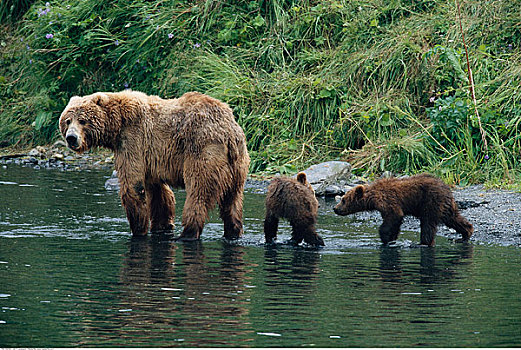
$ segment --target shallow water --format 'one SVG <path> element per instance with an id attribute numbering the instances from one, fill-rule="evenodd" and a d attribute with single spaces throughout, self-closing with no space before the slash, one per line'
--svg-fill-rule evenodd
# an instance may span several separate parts
<path id="1" fill-rule="evenodd" d="M 222 241 L 222 224 L 214 212 L 205 228 L 202 241 L 190 244 L 175 243 L 169 236 L 152 236 L 145 239 L 132 239 L 117 192 L 104 190 L 103 184 L 110 174 L 103 172 L 65 172 L 8 166 L 0 169 L 0 347 L 116 347 L 121 346 L 162 347 L 200 347 L 223 346 L 246 347 L 293 347 L 306 346 L 329 347 L 492 347 L 521 346 L 521 301 L 519 297 L 521 270 L 520 247 L 455 243 L 439 236 L 435 248 L 417 247 L 418 232 L 403 232 L 394 247 L 381 247 L 377 232 L 378 220 L 363 221 L 354 217 L 337 217 L 332 213 L 333 202 L 321 202 L 318 230 L 326 242 L 326 248 L 292 247 L 281 243 L 271 247 L 264 246 L 262 230 L 264 194 L 247 193 L 245 199 L 245 237 L 232 245 Z M 179 222 L 185 193 L 177 191 L 177 234 L 182 230 Z M 279 243 L 290 239 L 290 227 L 284 222 L 279 231 Z"/>

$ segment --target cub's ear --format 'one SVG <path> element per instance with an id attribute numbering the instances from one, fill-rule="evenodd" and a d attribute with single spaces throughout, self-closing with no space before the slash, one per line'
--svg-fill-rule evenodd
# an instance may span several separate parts
<path id="1" fill-rule="evenodd" d="M 92 102 L 102 107 L 106 105 L 109 101 L 109 97 L 107 94 L 100 92 L 99 92 L 92 95 Z"/>
<path id="2" fill-rule="evenodd" d="M 300 171 L 297 175 L 297 181 L 303 184 L 306 184 L 307 182 L 307 178 L 305 173 L 301 172 Z"/>
<path id="3" fill-rule="evenodd" d="M 355 198 L 359 198 L 363 197 L 364 191 L 365 190 L 364 186 L 360 185 L 358 186 L 356 186 L 354 190 L 355 192 Z"/>

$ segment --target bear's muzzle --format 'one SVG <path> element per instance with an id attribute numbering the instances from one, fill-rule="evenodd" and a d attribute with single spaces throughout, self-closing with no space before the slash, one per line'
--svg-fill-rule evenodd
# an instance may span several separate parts
<path id="1" fill-rule="evenodd" d="M 66 136 L 65 138 L 69 148 L 73 149 L 71 150 L 75 150 L 79 149 L 80 146 L 79 137 L 75 132 L 74 130 L 69 130 L 68 132 L 67 130 Z"/>

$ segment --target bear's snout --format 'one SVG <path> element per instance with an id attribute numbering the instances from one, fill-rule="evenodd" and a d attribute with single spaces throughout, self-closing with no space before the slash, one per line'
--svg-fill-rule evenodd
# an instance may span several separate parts
<path id="1" fill-rule="evenodd" d="M 346 213 L 342 210 L 340 206 L 342 204 L 340 203 L 336 205 L 333 209 L 334 213 L 338 215 L 346 215 Z"/>
<path id="2" fill-rule="evenodd" d="M 72 132 L 68 132 L 66 136 L 66 140 L 69 147 L 74 150 L 79 148 L 79 140 L 78 135 Z"/>

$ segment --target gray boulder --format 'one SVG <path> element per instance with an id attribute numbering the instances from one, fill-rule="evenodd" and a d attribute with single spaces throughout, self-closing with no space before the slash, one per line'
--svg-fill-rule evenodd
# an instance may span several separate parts
<path id="1" fill-rule="evenodd" d="M 110 178 L 106 180 L 106 181 L 104 186 L 106 190 L 119 190 L 119 181 L 117 176 L 117 172 L 118 171 L 114 170 Z"/>
<path id="2" fill-rule="evenodd" d="M 350 163 L 341 161 L 330 161 L 314 165 L 313 165 L 303 171 L 306 175 L 308 181 L 314 189 L 317 196 L 332 196 L 341 195 L 346 192 L 352 179 L 351 167 Z"/>

